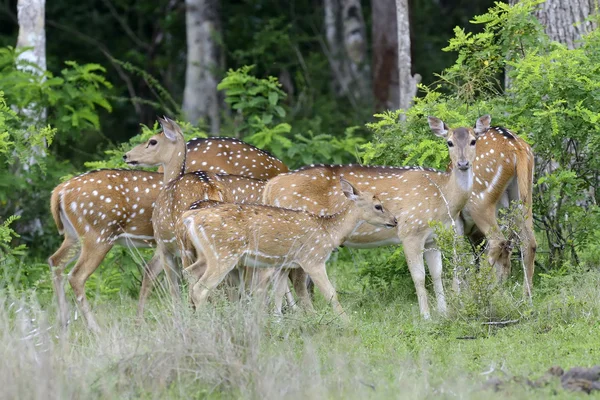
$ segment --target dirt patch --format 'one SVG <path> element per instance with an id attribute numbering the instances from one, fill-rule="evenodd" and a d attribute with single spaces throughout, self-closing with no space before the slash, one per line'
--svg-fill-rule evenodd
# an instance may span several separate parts
<path id="1" fill-rule="evenodd" d="M 573 367 L 565 372 L 560 366 L 553 366 L 541 377 L 533 381 L 526 377 L 521 377 L 517 376 L 507 379 L 501 379 L 497 377 L 490 378 L 482 385 L 481 390 L 488 390 L 501 391 L 509 385 L 516 383 L 523 384 L 533 388 L 539 388 L 544 387 L 556 379 L 560 379 L 561 386 L 566 390 L 573 391 L 581 391 L 589 394 L 594 391 L 600 391 L 600 365 L 589 368 L 583 367 Z"/>

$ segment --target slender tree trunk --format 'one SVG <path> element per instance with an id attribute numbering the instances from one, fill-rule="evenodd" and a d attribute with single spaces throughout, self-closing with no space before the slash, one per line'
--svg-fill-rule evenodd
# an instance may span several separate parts
<path id="1" fill-rule="evenodd" d="M 367 58 L 367 46 L 366 29 L 361 6 L 359 0 L 324 0 L 324 10 L 326 37 L 328 48 L 328 56 L 334 79 L 334 86 L 336 94 L 341 97 L 346 95 L 355 107 L 359 107 L 358 103 L 369 96 L 371 91 L 370 68 Z"/>
<path id="2" fill-rule="evenodd" d="M 17 68 L 35 75 L 43 75 L 46 70 L 46 47 L 45 24 L 45 0 L 19 0 L 17 6 L 19 29 L 16 47 L 17 51 L 28 47 L 29 49 L 20 53 L 17 59 Z M 25 108 L 17 111 L 26 119 L 26 123 L 34 130 L 44 125 L 46 120 L 47 110 L 36 106 L 36 104 L 31 104 Z M 27 160 L 22 160 L 21 168 L 26 171 L 30 169 L 32 165 L 36 163 L 36 159 L 45 156 L 45 147 L 32 147 L 31 157 Z M 21 63 L 27 61 L 28 65 Z"/>
<path id="3" fill-rule="evenodd" d="M 419 74 L 412 75 L 411 70 L 411 50 L 409 16 L 408 0 L 396 0 L 397 29 L 398 41 L 398 60 L 399 82 L 399 108 L 406 110 L 412 105 L 413 98 L 417 95 L 417 86 L 421 79 Z"/>
<path id="4" fill-rule="evenodd" d="M 373 91 L 376 110 L 393 109 L 398 109 L 400 97 L 399 92 L 398 49 L 398 39 L 397 22 L 395 0 L 372 0 L 372 32 L 373 54 Z"/>
<path id="5" fill-rule="evenodd" d="M 211 133 L 215 135 L 219 133 L 220 127 L 220 103 L 217 91 L 218 73 L 221 66 L 221 60 L 222 54 L 219 37 L 220 33 L 219 12 L 219 0 L 186 0 L 186 21 L 187 55 L 186 77 L 184 93 L 183 110 L 186 120 L 196 125 L 202 119 L 208 119 Z"/>
<path id="6" fill-rule="evenodd" d="M 17 7 L 19 30 L 16 49 L 30 48 L 20 53 L 17 59 L 17 68 L 35 75 L 43 75 L 46 70 L 46 47 L 45 24 L 45 0 L 18 0 Z M 28 136 L 46 123 L 47 110 L 36 104 L 30 104 L 24 108 L 16 110 L 23 119 L 29 130 Z M 28 159 L 20 159 L 20 163 L 14 165 L 13 174 L 21 176 L 30 171 L 33 165 L 37 164 L 38 160 L 46 156 L 46 144 L 39 146 L 31 146 L 31 151 Z M 43 228 L 39 217 L 19 225 L 19 231 L 31 235 L 43 232 Z M 16 209 L 15 214 L 20 215 L 24 210 Z M 32 197 L 39 198 L 39 194 L 33 192 Z M 24 66 L 23 62 L 29 63 Z"/>
<path id="7" fill-rule="evenodd" d="M 17 6 L 19 30 L 16 49 L 21 50 L 28 47 L 29 49 L 20 53 L 17 59 L 17 68 L 35 75 L 43 75 L 46 70 L 46 48 L 45 25 L 45 0 L 19 0 Z M 34 105 L 18 111 L 29 120 L 28 122 L 38 126 L 45 123 L 46 115 L 46 109 L 40 109 Z M 21 62 L 26 62 L 30 65 L 25 65 Z"/>

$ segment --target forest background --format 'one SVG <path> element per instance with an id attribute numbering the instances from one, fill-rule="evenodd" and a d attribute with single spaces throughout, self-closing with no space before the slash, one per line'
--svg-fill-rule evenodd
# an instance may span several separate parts
<path id="1" fill-rule="evenodd" d="M 20 35 L 16 0 L 0 0 L 0 339 L 4 345 L 0 353 L 0 398 L 99 397 L 189 398 L 191 393 L 222 398 L 343 397 L 420 398 L 430 396 L 489 398 L 493 393 L 480 391 L 479 383 L 490 376 L 497 396 L 571 398 L 554 384 L 542 389 L 523 378 L 541 376 L 552 364 L 589 366 L 598 362 L 600 231 L 600 37 L 597 0 L 526 0 L 507 3 L 475 0 L 186 1 L 138 1 L 112 0 L 47 2 L 44 14 L 29 13 L 29 31 L 44 27 L 45 59 L 25 50 L 39 35 Z M 158 289 L 143 325 L 133 323 L 142 262 L 152 251 L 115 247 L 87 283 L 87 292 L 105 330 L 103 335 L 91 336 L 72 308 L 72 323 L 66 337 L 56 333 L 48 257 L 62 241 L 48 212 L 50 192 L 60 181 L 92 168 L 122 167 L 122 153 L 159 129 L 154 118 L 164 114 L 179 119 L 188 138 L 216 134 L 238 137 L 274 153 L 292 168 L 315 162 L 429 166 L 444 169 L 448 163 L 446 145 L 431 135 L 425 116 L 436 115 L 452 126 L 472 125 L 478 116 L 490 113 L 495 124 L 509 128 L 531 144 L 535 153 L 534 220 L 538 245 L 533 302 L 522 296 L 519 253 L 514 251 L 512 277 L 505 285 L 496 285 L 489 270 L 473 268 L 473 250 L 451 234 L 439 234 L 447 276 L 457 266 L 468 271 L 468 285 L 459 296 L 449 292 L 449 317 L 426 322 L 419 318 L 414 288 L 400 247 L 335 252 L 328 269 L 352 322 L 341 330 L 317 295 L 319 313 L 314 318 L 290 314 L 282 324 L 248 305 L 216 301 L 197 315 L 186 307 L 172 307 Z M 505 233 L 514 235 L 511 212 L 500 216 Z M 43 0 L 19 0 L 33 11 Z"/>

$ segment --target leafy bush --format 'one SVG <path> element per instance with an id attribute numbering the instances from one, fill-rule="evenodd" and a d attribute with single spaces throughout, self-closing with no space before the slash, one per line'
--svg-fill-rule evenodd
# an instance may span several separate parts
<path id="1" fill-rule="evenodd" d="M 357 146 L 366 143 L 364 139 L 356 134 L 356 128 L 347 128 L 343 137 L 335 137 L 329 134 L 310 131 L 306 133 L 298 133 L 292 134 L 292 126 L 285 119 L 287 113 L 284 107 L 280 103 L 286 96 L 276 78 L 270 77 L 263 79 L 251 75 L 252 66 L 246 66 L 236 70 L 229 70 L 222 82 L 218 85 L 218 89 L 225 91 L 225 100 L 238 114 L 231 123 L 237 136 L 254 145 L 271 151 L 276 156 L 284 161 L 289 167 L 296 167 L 307 164 L 331 162 L 339 163 L 353 161 Z"/>

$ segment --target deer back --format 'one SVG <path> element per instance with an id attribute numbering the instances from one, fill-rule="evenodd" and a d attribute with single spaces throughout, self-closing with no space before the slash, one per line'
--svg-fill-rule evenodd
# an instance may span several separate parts
<path id="1" fill-rule="evenodd" d="M 346 206 L 348 201 L 342 192 L 338 179 L 343 178 L 362 191 L 367 191 L 376 194 L 382 202 L 397 218 L 399 226 L 413 229 L 428 229 L 427 221 L 431 219 L 446 219 L 447 212 L 441 195 L 449 174 L 440 171 L 417 167 L 386 167 L 351 165 L 321 165 L 305 168 L 270 179 L 265 189 L 264 203 L 304 210 L 323 215 L 338 212 Z M 349 242 L 359 246 L 373 247 L 368 244 L 398 243 L 397 233 L 393 230 L 363 224 L 348 238 Z M 427 214 L 425 218 L 417 217 Z"/>
<path id="2" fill-rule="evenodd" d="M 231 201 L 232 199 L 225 185 L 218 180 L 217 174 L 204 171 L 197 171 L 184 174 L 168 183 L 158 196 L 152 217 L 154 232 L 157 241 L 169 243 L 176 237 L 177 231 L 180 227 L 180 218 L 183 213 L 188 210 L 195 201 L 202 200 Z"/>
<path id="3" fill-rule="evenodd" d="M 216 179 L 224 185 L 227 191 L 231 202 L 238 203 L 262 203 L 264 188 L 266 184 L 267 180 L 249 178 L 245 176 L 224 174 L 217 174 Z"/>
<path id="4" fill-rule="evenodd" d="M 282 173 L 288 172 L 287 166 L 280 160 L 263 150 L 235 138 L 213 137 L 204 139 L 192 139 L 187 144 L 186 172 L 201 170 L 217 173 L 239 175 L 257 179 L 268 179 Z"/>

